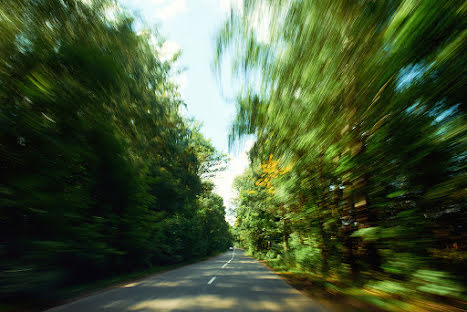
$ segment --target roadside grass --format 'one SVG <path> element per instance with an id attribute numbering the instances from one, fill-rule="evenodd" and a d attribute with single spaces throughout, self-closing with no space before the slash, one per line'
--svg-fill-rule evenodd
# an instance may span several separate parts
<path id="1" fill-rule="evenodd" d="M 123 286 L 129 283 L 133 283 L 160 273 L 166 272 L 215 257 L 223 253 L 222 251 L 208 256 L 192 259 L 175 264 L 163 266 L 154 266 L 145 270 L 127 273 L 83 284 L 75 285 L 63 288 L 53 295 L 46 298 L 13 298 L 5 302 L 0 303 L 0 312 L 36 312 L 78 300 L 85 297 L 104 291 Z"/>
<path id="2" fill-rule="evenodd" d="M 359 311 L 384 312 L 393 311 L 408 312 L 459 312 L 466 311 L 467 306 L 465 301 L 452 299 L 427 297 L 415 295 L 410 299 L 381 291 L 363 287 L 357 287 L 348 281 L 344 281 L 332 276 L 326 278 L 297 270 L 288 268 L 278 260 L 265 260 L 258 259 L 273 271 L 284 279 L 287 283 L 321 304 L 330 311 L 337 312 L 355 312 Z"/>

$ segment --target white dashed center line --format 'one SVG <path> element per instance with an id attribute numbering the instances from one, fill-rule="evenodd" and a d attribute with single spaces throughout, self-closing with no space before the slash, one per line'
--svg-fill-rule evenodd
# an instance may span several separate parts
<path id="1" fill-rule="evenodd" d="M 225 268 L 233 259 L 235 255 L 234 251 L 233 253 L 232 251 L 232 256 L 230 260 L 223 265 L 222 268 Z"/>
<path id="2" fill-rule="evenodd" d="M 209 280 L 208 285 L 212 283 L 216 278 L 216 276 L 213 277 Z"/>
<path id="3" fill-rule="evenodd" d="M 233 259 L 235 255 L 234 251 L 233 253 L 232 251 L 232 255 L 231 259 L 226 262 L 222 267 L 223 268 L 225 268 Z M 211 278 L 207 284 L 209 285 L 213 283 L 213 282 L 216 278 L 216 276 L 215 276 Z"/>

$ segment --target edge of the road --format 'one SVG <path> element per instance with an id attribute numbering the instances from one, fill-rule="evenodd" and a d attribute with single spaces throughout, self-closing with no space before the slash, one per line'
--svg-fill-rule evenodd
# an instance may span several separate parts
<path id="1" fill-rule="evenodd" d="M 266 268 L 278 276 L 287 284 L 299 292 L 303 295 L 309 298 L 321 307 L 324 311 L 335 312 L 359 312 L 366 311 L 383 312 L 385 311 L 374 306 L 367 306 L 363 307 L 355 303 L 351 303 L 346 301 L 345 303 L 337 302 L 333 302 L 329 299 L 321 298 L 317 296 L 312 294 L 308 290 L 304 289 L 297 288 L 295 284 L 283 274 L 279 272 L 275 271 L 273 267 L 269 266 L 267 260 L 260 260 L 248 255 L 249 256 L 263 264 Z"/>
<path id="2" fill-rule="evenodd" d="M 47 311 L 58 306 L 67 304 L 92 296 L 111 290 L 122 287 L 126 285 L 131 283 L 135 283 L 165 273 L 185 267 L 196 264 L 204 262 L 223 255 L 229 252 L 231 252 L 228 250 L 219 252 L 212 255 L 196 259 L 189 260 L 181 263 L 177 264 L 170 265 L 163 269 L 159 271 L 145 274 L 136 278 L 131 278 L 125 279 L 114 284 L 102 287 L 96 287 L 96 289 L 90 290 L 77 295 L 54 302 L 49 305 L 40 308 L 36 311 Z"/>
<path id="3" fill-rule="evenodd" d="M 319 300 L 305 291 L 296 287 L 292 284 L 281 274 L 277 272 L 271 267 L 267 264 L 267 260 L 265 260 L 259 259 L 251 255 L 246 253 L 244 249 L 236 248 L 236 249 L 244 251 L 244 255 L 253 259 L 260 263 L 269 271 L 280 278 L 282 281 L 302 295 L 312 300 L 316 304 L 317 304 L 322 311 L 337 312 L 340 310 L 337 310 L 333 307 L 325 302 Z"/>

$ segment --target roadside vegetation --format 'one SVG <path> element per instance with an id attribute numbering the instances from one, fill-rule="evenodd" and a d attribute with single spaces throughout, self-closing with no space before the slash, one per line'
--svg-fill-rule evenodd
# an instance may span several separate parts
<path id="1" fill-rule="evenodd" d="M 177 55 L 167 58 L 161 50 L 163 42 L 155 30 L 135 30 L 133 18 L 115 5 L 114 1 L 43 0 L 39 1 L 4 0 L 0 7 L 0 302 L 27 302 L 55 300 L 61 290 L 139 272 L 152 272 L 158 268 L 202 258 L 227 249 L 232 244 L 228 225 L 225 221 L 223 200 L 214 193 L 210 177 L 225 166 L 226 157 L 217 151 L 201 134 L 199 124 L 180 115 L 184 104 L 172 77 L 177 70 L 175 63 Z"/>
<path id="2" fill-rule="evenodd" d="M 235 181 L 238 192 L 235 232 L 238 245 L 277 270 L 287 273 L 298 284 L 311 291 L 356 298 L 373 308 L 388 311 L 456 311 L 466 308 L 466 178 L 466 141 L 467 135 L 465 103 L 466 70 L 465 61 L 465 3 L 457 1 L 330 1 L 245 1 L 242 7 L 233 10 L 219 33 L 215 64 L 220 70 L 226 56 L 233 56 L 234 74 L 244 82 L 238 94 L 237 111 L 230 138 L 232 144 L 251 134 L 257 139 L 250 153 L 250 168 Z"/>

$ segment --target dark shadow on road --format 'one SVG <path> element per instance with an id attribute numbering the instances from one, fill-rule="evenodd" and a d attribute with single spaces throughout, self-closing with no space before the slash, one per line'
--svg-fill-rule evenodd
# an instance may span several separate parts
<path id="1" fill-rule="evenodd" d="M 76 302 L 50 310 L 50 312 L 67 312 L 122 311 L 150 312 L 161 311 L 207 311 L 211 312 L 232 311 L 324 311 L 318 305 L 289 286 L 279 277 L 270 271 L 257 261 L 240 253 L 236 254 L 234 259 L 223 268 L 222 267 L 232 257 L 230 252 L 213 259 L 168 272 L 137 282 L 128 284 L 118 288 L 85 298 Z M 217 277 L 209 285 L 208 283 L 213 277 Z"/>

